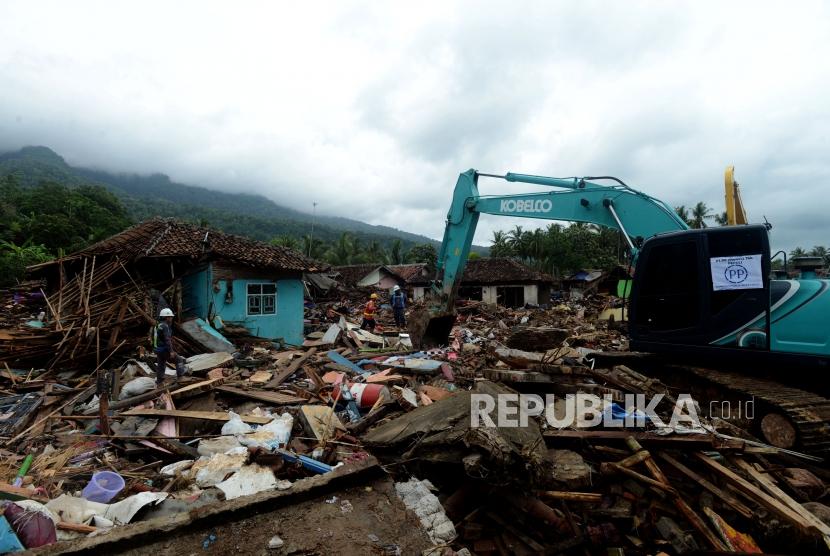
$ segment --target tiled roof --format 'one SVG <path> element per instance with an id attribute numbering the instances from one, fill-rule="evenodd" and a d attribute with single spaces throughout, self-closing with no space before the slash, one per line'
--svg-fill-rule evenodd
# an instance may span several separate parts
<path id="1" fill-rule="evenodd" d="M 143 222 L 107 239 L 97 243 L 75 254 L 80 256 L 89 255 L 118 254 L 122 259 L 135 260 L 150 257 L 190 257 L 197 258 L 206 257 L 226 260 L 256 268 L 267 268 L 313 272 L 321 270 L 326 266 L 308 258 L 296 251 L 284 247 L 271 245 L 239 236 L 232 235 L 170 219 L 157 218 Z"/>
<path id="2" fill-rule="evenodd" d="M 514 283 L 547 282 L 552 283 L 553 279 L 551 276 L 533 269 L 515 260 L 507 258 L 482 258 L 467 260 L 461 283 L 476 284 Z M 429 276 L 425 278 L 414 278 L 408 281 L 411 284 L 428 284 L 433 277 Z"/>
<path id="3" fill-rule="evenodd" d="M 375 264 L 364 264 L 340 266 L 332 267 L 331 271 L 340 274 L 339 282 L 345 285 L 353 287 L 363 278 L 372 271 L 381 265 Z"/>
<path id="4" fill-rule="evenodd" d="M 388 268 L 408 283 L 421 279 L 428 279 L 429 277 L 426 263 L 417 263 L 415 264 L 389 265 Z"/>

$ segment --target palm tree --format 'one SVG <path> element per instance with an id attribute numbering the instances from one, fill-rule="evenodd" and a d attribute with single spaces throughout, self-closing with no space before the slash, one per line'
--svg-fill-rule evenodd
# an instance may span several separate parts
<path id="1" fill-rule="evenodd" d="M 393 265 L 399 265 L 404 263 L 404 257 L 402 241 L 397 238 L 390 243 L 387 254 L 385 256 L 389 263 Z"/>
<path id="2" fill-rule="evenodd" d="M 513 248 L 517 248 L 521 244 L 523 233 L 523 229 L 521 225 L 516 225 L 513 230 L 507 233 L 508 242 Z"/>
<path id="3" fill-rule="evenodd" d="M 807 255 L 807 253 L 804 249 L 800 247 L 795 247 L 790 253 L 788 258 L 793 259 L 799 257 L 803 257 Z"/>
<path id="4" fill-rule="evenodd" d="M 691 212 L 691 227 L 698 229 L 707 228 L 706 220 L 712 218 L 712 211 L 702 200 L 695 205 Z"/>
<path id="5" fill-rule="evenodd" d="M 271 240 L 271 244 L 277 246 L 283 247 L 294 250 L 299 250 L 301 245 L 299 240 L 295 237 L 287 235 L 281 235 Z"/>
<path id="6" fill-rule="evenodd" d="M 508 257 L 513 254 L 512 249 L 509 243 L 508 237 L 506 233 L 502 231 L 494 231 L 492 242 L 490 249 L 490 257 Z"/>
<path id="7" fill-rule="evenodd" d="M 305 234 L 302 238 L 302 250 L 305 255 L 313 259 L 319 259 L 323 254 L 324 242 L 318 238 L 314 238 L 309 234 Z"/>
<path id="8" fill-rule="evenodd" d="M 722 212 L 724 213 L 716 214 L 714 216 L 714 220 L 716 221 L 718 225 L 723 226 L 729 225 L 728 224 L 728 217 L 726 211 Z"/>
<path id="9" fill-rule="evenodd" d="M 684 205 L 679 205 L 674 208 L 675 212 L 686 224 L 692 227 L 691 221 L 687 207 Z"/>
<path id="10" fill-rule="evenodd" d="M 810 256 L 819 257 L 822 259 L 823 265 L 827 265 L 830 261 L 830 250 L 826 247 L 817 245 L 813 247 L 809 253 Z"/>
<path id="11" fill-rule="evenodd" d="M 335 243 L 334 242 L 326 254 L 326 260 L 333 265 L 347 265 L 351 263 L 353 259 L 353 245 L 351 235 L 347 232 L 343 232 Z"/>
<path id="12" fill-rule="evenodd" d="M 381 264 L 386 264 L 386 254 L 382 246 L 377 241 L 372 240 L 366 248 L 363 254 L 367 260 L 367 262 Z"/>

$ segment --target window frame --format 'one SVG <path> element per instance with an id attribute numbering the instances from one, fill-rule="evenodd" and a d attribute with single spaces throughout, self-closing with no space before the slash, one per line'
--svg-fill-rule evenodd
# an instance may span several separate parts
<path id="1" fill-rule="evenodd" d="M 277 286 L 275 282 L 246 282 L 246 316 L 259 317 L 267 317 L 277 315 Z M 259 312 L 251 312 L 251 298 L 258 299 Z M 251 286 L 258 288 L 258 293 L 251 293 Z M 267 298 L 274 299 L 270 304 L 266 303 Z M 266 306 L 270 306 L 270 312 L 265 312 Z M 266 293 L 266 286 L 270 290 L 274 290 Z"/>

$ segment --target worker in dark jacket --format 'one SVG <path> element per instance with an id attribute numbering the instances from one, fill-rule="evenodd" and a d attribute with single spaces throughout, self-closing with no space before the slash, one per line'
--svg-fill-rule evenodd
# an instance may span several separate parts
<path id="1" fill-rule="evenodd" d="M 371 293 L 369 302 L 365 306 L 363 312 L 363 318 L 360 329 L 367 330 L 373 333 L 376 326 L 375 316 L 378 309 L 377 305 L 379 297 L 376 293 Z"/>
<path id="2" fill-rule="evenodd" d="M 393 288 L 393 292 L 391 298 L 391 305 L 393 309 L 394 318 L 397 328 L 404 328 L 406 325 L 405 313 L 406 303 L 406 296 L 399 286 L 395 285 Z"/>
<path id="3" fill-rule="evenodd" d="M 161 310 L 159 315 L 160 321 L 154 329 L 153 338 L 153 347 L 156 354 L 156 382 L 157 386 L 161 386 L 165 379 L 166 362 L 170 361 L 175 363 L 176 367 L 177 380 L 183 376 L 187 370 L 184 358 L 180 356 L 174 351 L 172 341 L 172 323 L 174 314 L 170 308 L 165 308 Z"/>

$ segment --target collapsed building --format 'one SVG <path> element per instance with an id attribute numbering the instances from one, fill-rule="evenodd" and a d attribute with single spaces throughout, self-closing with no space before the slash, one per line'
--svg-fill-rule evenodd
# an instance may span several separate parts
<path id="1" fill-rule="evenodd" d="M 48 326 L 30 327 L 22 331 L 10 329 L 0 339 L 0 358 L 7 361 L 37 360 L 44 352 L 53 351 L 49 367 L 86 364 L 93 357 L 98 364 L 106 356 L 132 349 L 145 340 L 161 308 L 170 307 L 182 319 L 181 326 L 193 344 L 186 347 L 184 336 L 177 339 L 184 353 L 197 353 L 201 346 L 218 345 L 226 350 L 232 347 L 220 334 L 224 331 L 242 330 L 252 336 L 293 344 L 302 344 L 304 300 L 303 273 L 320 271 L 321 265 L 291 250 L 168 219 L 152 219 L 80 251 L 30 268 L 30 277 L 41 282 L 40 294 L 44 296 L 50 316 Z"/>
<path id="2" fill-rule="evenodd" d="M 511 258 L 480 258 L 467 261 L 458 292 L 458 298 L 508 307 L 519 307 L 525 305 L 548 305 L 554 280 L 551 276 L 531 268 Z M 347 286 L 389 289 L 396 285 L 406 290 L 413 299 L 418 300 L 423 299 L 437 276 L 426 263 L 397 265 L 355 265 L 336 267 L 332 269 Z"/>

